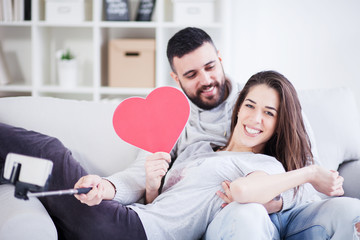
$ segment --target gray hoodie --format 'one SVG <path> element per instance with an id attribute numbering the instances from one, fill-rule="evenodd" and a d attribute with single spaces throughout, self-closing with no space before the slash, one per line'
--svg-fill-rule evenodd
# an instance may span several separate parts
<path id="1" fill-rule="evenodd" d="M 201 109 L 190 101 L 191 110 L 188 122 L 171 152 L 172 159 L 174 159 L 190 145 L 202 141 L 206 141 L 216 145 L 225 145 L 230 133 L 230 125 L 233 106 L 242 87 L 239 83 L 230 82 L 230 93 L 226 100 L 214 109 L 208 110 Z M 139 201 L 144 196 L 146 178 L 144 165 L 148 152 L 141 150 L 133 164 L 123 171 L 114 174 L 106 178 L 113 183 L 116 189 L 116 193 L 114 199 L 125 205 Z"/>
<path id="2" fill-rule="evenodd" d="M 188 122 L 178 140 L 171 152 L 172 159 L 176 159 L 185 149 L 187 147 L 195 143 L 202 141 L 210 142 L 215 145 L 221 146 L 225 145 L 230 135 L 231 116 L 232 116 L 233 107 L 237 99 L 239 93 L 242 88 L 239 83 L 229 82 L 230 93 L 225 101 L 215 108 L 208 110 L 202 109 L 190 101 L 191 110 Z"/>

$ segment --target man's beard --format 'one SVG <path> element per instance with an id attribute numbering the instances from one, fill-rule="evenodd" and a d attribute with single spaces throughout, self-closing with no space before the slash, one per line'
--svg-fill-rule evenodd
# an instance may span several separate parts
<path id="1" fill-rule="evenodd" d="M 191 97 L 184 91 L 188 98 L 196 105 L 200 108 L 204 109 L 205 110 L 210 110 L 216 107 L 221 104 L 224 100 L 226 91 L 226 86 L 225 81 L 221 84 L 220 85 L 217 81 L 216 83 L 205 86 L 204 86 L 196 91 L 196 95 L 193 97 Z M 214 87 L 218 88 L 218 94 L 217 96 L 213 96 L 210 98 L 218 97 L 217 101 L 213 102 L 204 102 L 201 98 L 201 92 L 205 89 L 209 88 L 210 87 Z M 184 89 L 181 84 L 181 81 L 180 84 L 183 89 Z"/>

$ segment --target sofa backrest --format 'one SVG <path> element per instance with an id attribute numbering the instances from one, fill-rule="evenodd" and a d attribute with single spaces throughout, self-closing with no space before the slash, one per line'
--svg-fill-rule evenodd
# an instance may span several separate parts
<path id="1" fill-rule="evenodd" d="M 106 176 L 126 168 L 137 156 L 138 148 L 126 143 L 117 136 L 112 126 L 112 115 L 118 104 L 110 102 L 96 102 L 60 99 L 47 97 L 9 97 L 0 99 L 0 121 L 12 125 L 40 132 L 57 138 L 63 142 L 65 146 L 72 150 L 74 157 L 91 173 Z M 350 89 L 346 88 L 332 89 L 302 90 L 298 92 L 304 111 L 313 131 L 320 163 L 329 169 L 337 170 L 340 163 L 349 160 L 360 159 L 360 123 L 358 109 L 354 95 Z"/>
<path id="2" fill-rule="evenodd" d="M 112 127 L 112 116 L 114 111 L 118 104 L 110 102 L 96 102 L 60 99 L 47 97 L 9 97 L 7 98 L 0 98 L 0 121 L 12 125 L 39 132 L 56 137 L 63 142 L 65 146 L 71 150 L 74 156 L 88 172 L 105 176 L 109 175 L 125 168 L 134 160 L 138 152 L 137 148 L 125 142 L 118 137 Z"/>
<path id="3" fill-rule="evenodd" d="M 318 159 L 321 164 L 329 169 L 335 170 L 338 169 L 339 165 L 345 161 L 360 159 L 360 121 L 358 109 L 355 97 L 350 88 L 335 88 L 333 89 L 321 89 L 303 90 L 299 91 L 299 96 L 303 109 L 307 116 L 314 133 L 319 159 Z"/>

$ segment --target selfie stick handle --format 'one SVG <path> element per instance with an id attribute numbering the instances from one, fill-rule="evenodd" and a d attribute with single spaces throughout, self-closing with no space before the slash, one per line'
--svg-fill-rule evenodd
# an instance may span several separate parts
<path id="1" fill-rule="evenodd" d="M 29 197 L 37 197 L 54 196 L 66 195 L 81 194 L 85 194 L 89 192 L 92 188 L 92 187 L 88 188 L 81 188 L 64 190 L 52 191 L 39 192 L 33 193 L 31 192 L 26 195 Z"/>

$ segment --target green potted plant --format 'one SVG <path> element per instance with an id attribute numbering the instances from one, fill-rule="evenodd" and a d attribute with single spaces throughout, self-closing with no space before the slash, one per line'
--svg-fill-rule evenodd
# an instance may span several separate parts
<path id="1" fill-rule="evenodd" d="M 65 50 L 61 49 L 63 50 L 58 50 L 56 54 L 57 61 L 58 81 L 60 86 L 68 88 L 73 88 L 77 86 L 78 82 L 78 66 L 77 61 L 74 54 L 68 49 Z"/>
<path id="2" fill-rule="evenodd" d="M 62 51 L 61 58 L 61 60 L 69 60 L 74 59 L 74 56 L 68 48 L 66 51 Z"/>

